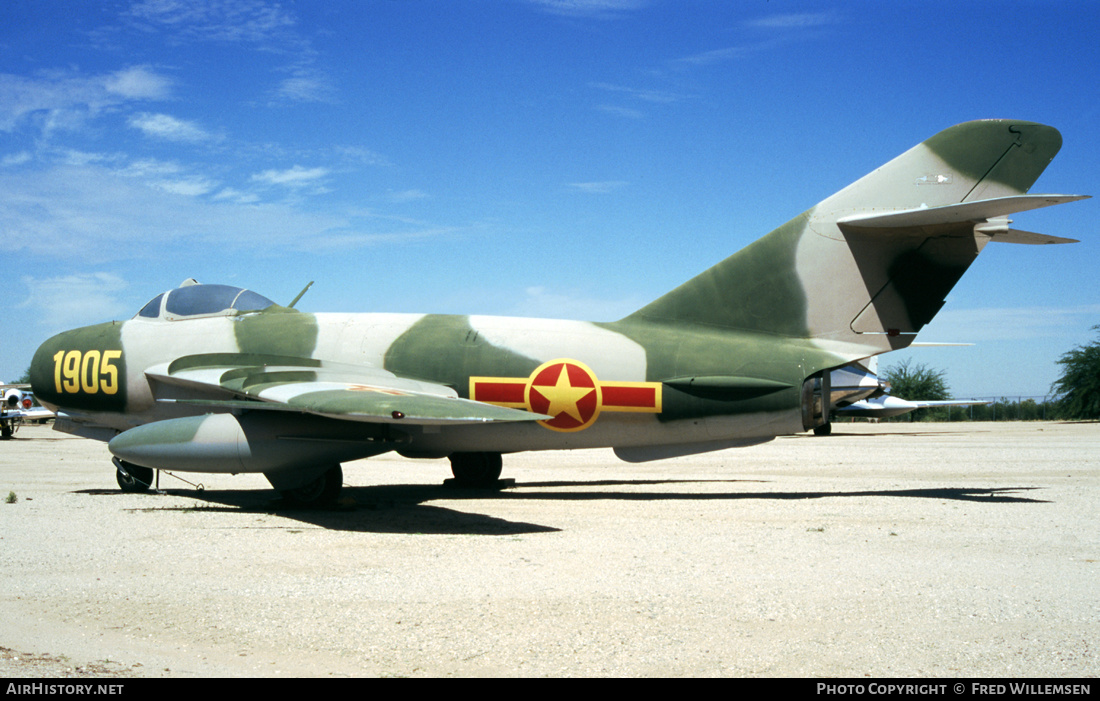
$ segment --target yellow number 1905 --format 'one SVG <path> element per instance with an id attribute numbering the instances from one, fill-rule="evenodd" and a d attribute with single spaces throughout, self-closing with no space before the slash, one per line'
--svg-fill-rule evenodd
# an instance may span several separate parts
<path id="1" fill-rule="evenodd" d="M 105 351 L 91 350 L 84 352 L 73 350 L 71 351 L 58 351 L 53 357 L 55 364 L 55 388 L 58 394 L 66 393 L 73 394 L 80 392 L 91 394 L 103 393 L 109 395 L 117 394 L 119 386 L 118 368 L 114 363 L 122 357 L 121 350 L 109 350 Z"/>

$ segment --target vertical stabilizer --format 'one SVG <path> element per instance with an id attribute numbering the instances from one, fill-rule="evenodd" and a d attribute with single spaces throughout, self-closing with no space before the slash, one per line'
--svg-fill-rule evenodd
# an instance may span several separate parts
<path id="1" fill-rule="evenodd" d="M 987 120 L 964 123 L 940 132 L 623 320 L 659 323 L 695 324 L 813 339 L 823 344 L 854 344 L 876 352 L 905 347 L 942 306 L 947 294 L 996 231 L 1007 231 L 1006 214 L 1074 199 L 1056 196 L 1022 196 L 1059 151 L 1063 139 L 1055 128 L 1024 121 Z"/>

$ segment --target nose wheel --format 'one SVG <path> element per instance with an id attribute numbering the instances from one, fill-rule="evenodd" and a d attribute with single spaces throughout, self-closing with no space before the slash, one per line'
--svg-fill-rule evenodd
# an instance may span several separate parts
<path id="1" fill-rule="evenodd" d="M 153 469 L 136 465 L 115 458 L 111 461 L 116 465 L 116 480 L 121 490 L 128 493 L 142 493 L 148 491 L 153 480 Z"/>

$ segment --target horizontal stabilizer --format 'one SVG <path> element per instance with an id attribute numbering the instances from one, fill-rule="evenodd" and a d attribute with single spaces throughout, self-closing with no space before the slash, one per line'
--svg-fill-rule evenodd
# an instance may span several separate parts
<path id="1" fill-rule="evenodd" d="M 1079 240 L 1014 229 L 1007 229 L 1007 230 L 993 234 L 992 239 L 993 242 L 1033 245 L 1058 244 L 1069 243 L 1077 243 Z"/>
<path id="2" fill-rule="evenodd" d="M 850 227 L 867 228 L 907 228 L 967 222 L 978 222 L 1020 212 L 1086 199 L 1088 195 L 1060 195 L 1039 194 L 1011 196 L 932 207 L 925 207 L 882 213 L 873 213 L 853 215 L 841 218 L 836 222 L 844 228 Z"/>

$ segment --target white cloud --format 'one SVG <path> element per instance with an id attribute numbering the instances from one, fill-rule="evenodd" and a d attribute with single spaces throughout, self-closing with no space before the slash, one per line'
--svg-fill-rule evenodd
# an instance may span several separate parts
<path id="1" fill-rule="evenodd" d="M 426 227 L 422 228 L 390 232 L 364 232 L 350 228 L 346 231 L 334 230 L 325 232 L 310 239 L 309 245 L 310 251 L 342 251 L 388 244 L 400 244 L 452 236 L 462 229 L 451 227 Z"/>
<path id="2" fill-rule="evenodd" d="M 596 82 L 590 84 L 591 87 L 608 92 L 623 94 L 633 98 L 647 102 L 666 104 L 677 102 L 683 98 L 680 95 L 665 91 L 653 89 L 639 88 L 635 88 L 606 83 Z"/>
<path id="3" fill-rule="evenodd" d="M 793 13 L 773 15 L 745 22 L 747 26 L 774 29 L 793 29 L 829 25 L 838 23 L 839 19 L 835 11 L 812 13 Z"/>
<path id="4" fill-rule="evenodd" d="M 616 17 L 622 13 L 643 8 L 649 3 L 645 0 L 530 0 L 531 3 L 550 13 L 569 16 L 580 16 L 602 18 Z"/>
<path id="5" fill-rule="evenodd" d="M 319 53 L 313 46 L 311 40 L 298 30 L 298 15 L 284 3 L 273 3 L 262 0 L 144 0 L 134 4 L 122 17 L 130 26 L 146 32 L 162 34 L 164 41 L 171 43 L 214 43 L 245 45 L 268 54 L 288 57 L 287 65 L 281 69 L 290 75 L 269 91 L 274 102 L 333 103 L 337 101 L 337 92 L 329 75 L 315 66 Z"/>
<path id="6" fill-rule="evenodd" d="M 620 189 L 629 184 L 625 181 L 600 181 L 598 182 L 589 182 L 569 183 L 568 186 L 573 189 L 584 193 L 593 194 L 606 194 Z"/>
<path id="7" fill-rule="evenodd" d="M 154 178 L 178 174 L 183 168 L 174 162 L 151 159 L 140 159 L 131 162 L 123 168 L 119 169 L 118 173 L 127 177 L 144 178 Z"/>
<path id="8" fill-rule="evenodd" d="M 231 251 L 272 248 L 314 250 L 316 242 L 338 237 L 354 245 L 371 245 L 381 241 L 423 236 L 418 232 L 388 234 L 381 238 L 363 231 L 359 213 L 303 211 L 288 203 L 250 203 L 250 196 L 228 188 L 218 191 L 217 183 L 196 175 L 189 175 L 172 163 L 148 161 L 121 170 L 92 163 L 81 166 L 63 165 L 29 173 L 0 170 L 0 231 L 4 231 L 6 251 L 12 256 L 37 255 L 60 261 L 78 260 L 85 265 L 101 265 L 109 261 L 159 256 L 185 238 L 190 244 L 216 246 L 218 250 Z M 195 196 L 219 191 L 216 197 Z"/>
<path id="9" fill-rule="evenodd" d="M 595 108 L 602 112 L 630 119 L 645 119 L 645 114 L 638 110 L 619 106 L 605 105 L 600 105 Z"/>
<path id="10" fill-rule="evenodd" d="M 294 75 L 283 80 L 279 85 L 275 94 L 281 99 L 296 102 L 311 102 L 330 103 L 335 102 L 336 91 L 330 79 L 314 70 L 302 69 L 296 69 Z"/>
<path id="11" fill-rule="evenodd" d="M 579 297 L 573 294 L 566 294 L 550 291 L 541 286 L 533 286 L 525 289 L 522 298 L 515 309 L 508 313 L 528 317 L 572 319 L 594 321 L 610 321 L 622 318 L 641 307 L 643 303 L 636 299 L 613 300 Z"/>
<path id="12" fill-rule="evenodd" d="M 257 194 L 240 191 L 234 188 L 225 187 L 214 196 L 214 200 L 225 200 L 243 204 L 256 202 L 260 199 Z"/>
<path id="13" fill-rule="evenodd" d="M 341 160 L 347 163 L 357 165 L 365 165 L 388 166 L 390 163 L 387 158 L 380 154 L 364 147 L 354 146 L 337 146 L 332 150 Z"/>
<path id="14" fill-rule="evenodd" d="M 177 180 L 162 180 L 151 182 L 152 186 L 169 193 L 187 196 L 200 196 L 209 193 L 218 186 L 217 182 L 205 178 L 197 177 Z"/>
<path id="15" fill-rule="evenodd" d="M 60 152 L 61 164 L 73 166 L 80 166 L 103 163 L 113 163 L 122 161 L 125 158 L 119 154 L 109 154 L 85 152 L 73 149 L 66 149 Z"/>
<path id="16" fill-rule="evenodd" d="M 134 67 L 108 74 L 86 75 L 65 71 L 44 72 L 34 77 L 0 74 L 0 131 L 12 131 L 36 118 L 43 133 L 58 129 L 75 129 L 80 127 L 88 116 L 94 116 L 106 109 L 134 101 L 167 99 L 170 95 L 171 80 L 143 67 Z"/>
<path id="17" fill-rule="evenodd" d="M 19 165 L 26 163 L 32 160 L 33 157 L 31 153 L 26 151 L 23 151 L 18 153 L 7 155 L 0 162 L 0 166 L 7 167 Z"/>
<path id="18" fill-rule="evenodd" d="M 184 172 L 184 168 L 175 162 L 152 159 L 140 159 L 114 171 L 119 175 L 139 179 L 147 186 L 169 193 L 188 196 L 198 196 L 206 194 L 218 187 L 219 182 L 200 175 L 190 175 Z"/>
<path id="19" fill-rule="evenodd" d="M 107 92 L 128 100 L 161 100 L 166 99 L 170 96 L 172 83 L 170 79 L 156 73 L 144 66 L 136 66 L 112 73 L 105 78 L 104 85 Z"/>
<path id="20" fill-rule="evenodd" d="M 712 50 L 677 59 L 676 63 L 702 66 L 725 61 L 733 59 L 753 51 L 756 47 L 736 46 Z"/>
<path id="21" fill-rule="evenodd" d="M 26 276 L 21 279 L 29 290 L 29 298 L 19 306 L 36 310 L 40 325 L 52 329 L 63 328 L 109 320 L 126 314 L 127 308 L 118 298 L 120 292 L 126 289 L 127 284 L 122 278 L 110 273 L 98 272 L 40 279 Z"/>
<path id="22" fill-rule="evenodd" d="M 707 51 L 677 59 L 674 63 L 683 66 L 705 66 L 732 60 L 757 52 L 770 50 L 787 45 L 811 33 L 799 31 L 841 23 L 840 15 L 834 11 L 814 13 L 792 13 L 772 15 L 744 22 L 744 26 L 762 31 L 765 38 L 761 40 Z"/>
<path id="23" fill-rule="evenodd" d="M 417 189 L 411 189 L 400 191 L 388 191 L 385 196 L 386 201 L 396 203 L 401 203 L 425 199 L 430 196 L 426 193 Z"/>
<path id="24" fill-rule="evenodd" d="M 326 168 L 320 167 L 308 169 L 295 165 L 294 167 L 284 170 L 267 170 L 252 176 L 253 181 L 265 183 L 272 185 L 279 185 L 294 188 L 311 184 L 328 175 L 330 171 Z"/>
<path id="25" fill-rule="evenodd" d="M 157 28 L 173 32 L 179 37 L 196 40 L 232 42 L 267 42 L 282 38 L 285 32 L 296 24 L 296 18 L 278 5 L 252 0 L 147 0 L 132 5 L 127 16 L 140 27 L 148 29 Z"/>
<path id="26" fill-rule="evenodd" d="M 1063 307 L 1025 307 L 946 310 L 940 313 L 921 333 L 920 341 L 963 342 L 986 342 L 1008 340 L 1015 341 L 1062 337 L 1069 329 L 1084 328 L 1100 315 L 1100 305 L 1078 305 Z"/>
<path id="27" fill-rule="evenodd" d="M 127 122 L 130 127 L 138 129 L 148 136 L 175 142 L 181 142 L 196 143 L 212 139 L 211 135 L 193 122 L 179 119 L 163 114 L 142 113 L 130 117 Z"/>

